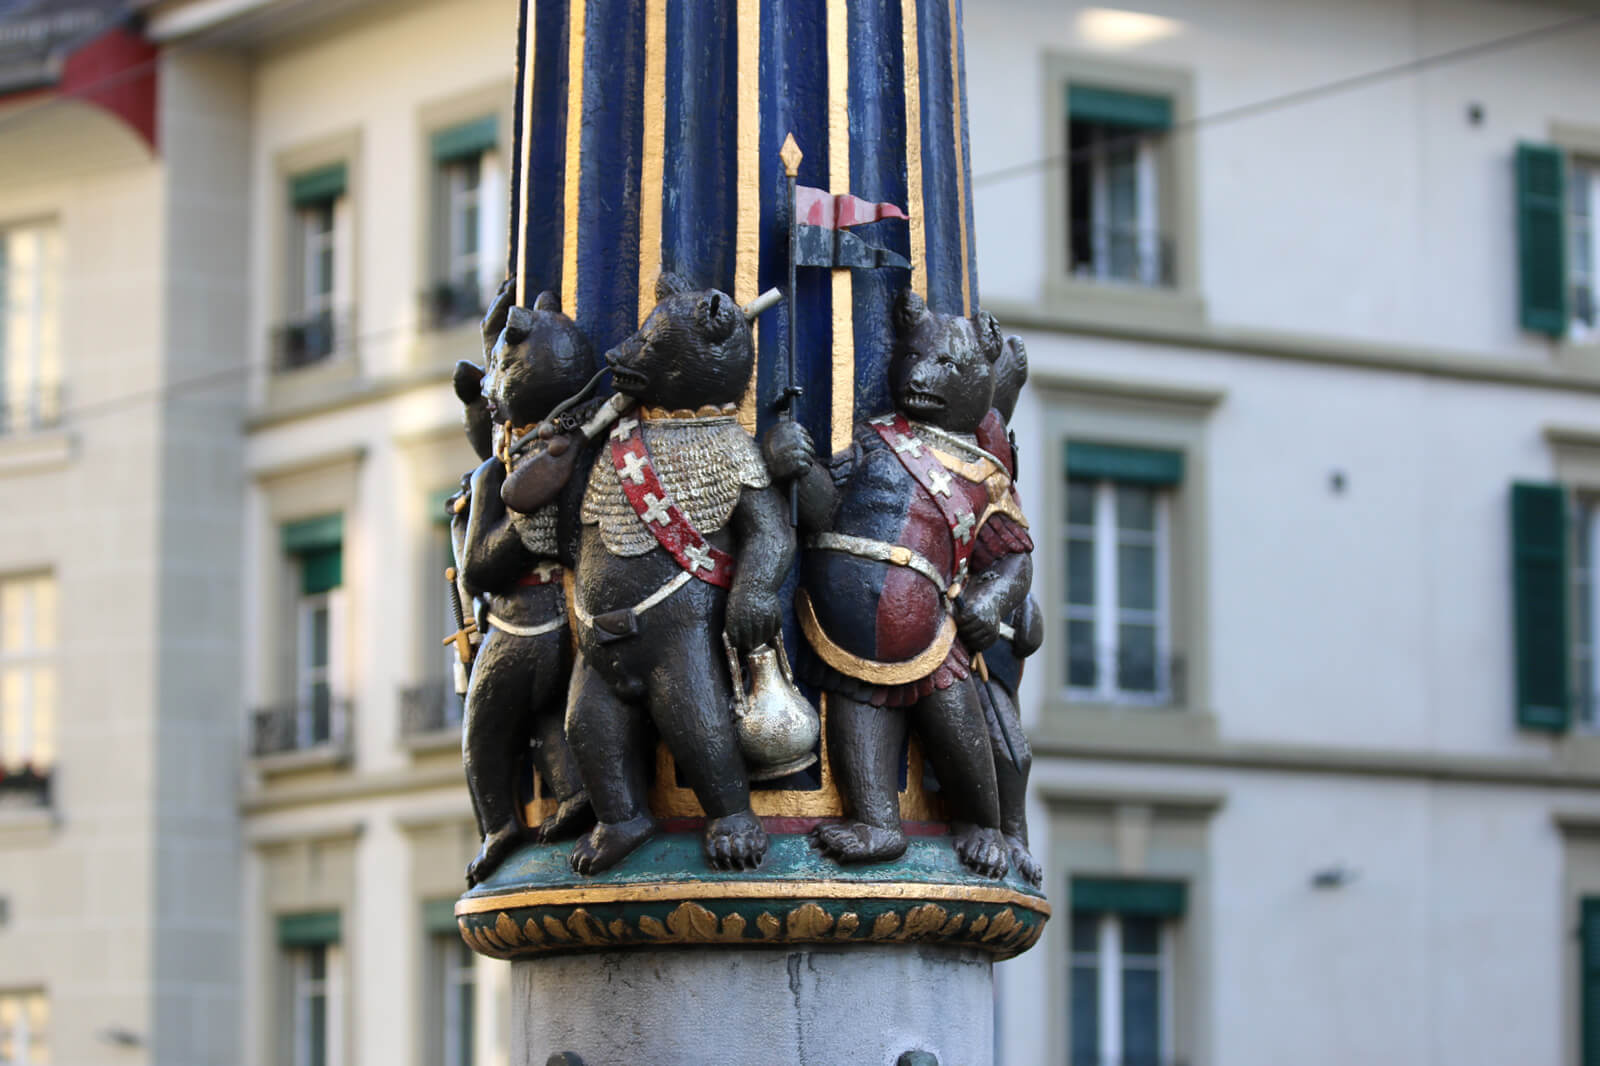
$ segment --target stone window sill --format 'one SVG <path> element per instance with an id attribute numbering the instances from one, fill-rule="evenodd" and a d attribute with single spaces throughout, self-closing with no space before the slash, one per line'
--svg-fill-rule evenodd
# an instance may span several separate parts
<path id="1" fill-rule="evenodd" d="M 1125 704 L 1051 702 L 1044 707 L 1035 732 L 1043 747 L 1146 747 L 1162 749 L 1198 750 L 1212 748 L 1218 743 L 1217 717 L 1211 712 L 1177 706 L 1157 707 Z"/>
<path id="2" fill-rule="evenodd" d="M 1093 281 L 1062 276 L 1048 279 L 1043 292 L 1046 310 L 1073 318 L 1119 326 L 1159 324 L 1170 327 L 1201 327 L 1207 322 L 1206 304 L 1199 293 L 1190 289 L 1146 286 L 1129 283 Z"/>
<path id="3" fill-rule="evenodd" d="M 64 467 L 70 463 L 76 450 L 76 439 L 65 430 L 54 429 L 0 438 L 0 477 L 34 474 Z"/>
<path id="4" fill-rule="evenodd" d="M 424 754 L 448 750 L 459 750 L 461 745 L 461 728 L 458 724 L 444 729 L 412 734 L 403 737 L 402 744 L 405 749 L 414 754 Z"/>
<path id="5" fill-rule="evenodd" d="M 251 763 L 255 769 L 268 776 L 306 770 L 343 767 L 351 761 L 352 753 L 348 743 L 322 745 L 309 749 L 277 753 L 251 757 Z"/>
<path id="6" fill-rule="evenodd" d="M 58 813 L 51 807 L 37 806 L 9 808 L 0 806 L 0 848 L 25 847 L 49 843 L 59 825 Z"/>

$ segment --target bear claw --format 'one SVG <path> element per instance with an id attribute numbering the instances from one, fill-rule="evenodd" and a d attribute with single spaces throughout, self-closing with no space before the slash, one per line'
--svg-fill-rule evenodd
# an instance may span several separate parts
<path id="1" fill-rule="evenodd" d="M 705 832 L 704 847 L 708 859 L 715 868 L 725 870 L 754 870 L 762 863 L 770 842 L 759 820 L 749 810 L 735 814 L 708 821 Z"/>

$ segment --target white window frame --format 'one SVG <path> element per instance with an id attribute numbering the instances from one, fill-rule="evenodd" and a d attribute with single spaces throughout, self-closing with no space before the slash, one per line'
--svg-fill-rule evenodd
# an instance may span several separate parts
<path id="1" fill-rule="evenodd" d="M 1094 479 L 1094 527 L 1064 524 L 1062 566 L 1070 569 L 1069 543 L 1079 531 L 1091 531 L 1095 564 L 1095 601 L 1092 607 L 1061 601 L 1062 633 L 1067 633 L 1067 621 L 1093 621 L 1096 637 L 1095 687 L 1073 687 L 1066 678 L 1057 678 L 1069 701 L 1146 706 L 1170 706 L 1174 700 L 1172 680 L 1172 606 L 1170 578 L 1172 492 L 1168 487 L 1150 486 L 1154 499 L 1154 531 L 1148 535 L 1118 528 L 1116 513 L 1116 491 L 1120 483 L 1110 479 Z M 1120 623 L 1124 621 L 1146 624 L 1154 622 L 1156 630 L 1155 689 L 1153 693 L 1119 688 Z M 1124 543 L 1149 543 L 1153 546 L 1156 607 L 1154 612 L 1122 608 L 1117 601 L 1118 587 L 1117 548 Z M 1068 477 L 1068 492 L 1072 480 L 1088 480 Z"/>
<path id="2" fill-rule="evenodd" d="M 1094 967 L 1097 978 L 1099 1045 L 1097 1059 L 1100 1066 L 1123 1066 L 1122 976 L 1126 969 L 1153 969 L 1158 974 L 1160 991 L 1156 1062 L 1165 1064 L 1172 1058 L 1175 1045 L 1174 1021 L 1175 1015 L 1174 963 L 1175 949 L 1174 920 L 1161 920 L 1158 953 L 1152 965 L 1144 955 L 1125 959 L 1121 949 L 1123 912 L 1108 911 L 1099 913 L 1096 929 L 1097 947 L 1094 953 L 1070 950 L 1068 964 L 1069 995 L 1074 970 L 1079 967 Z M 1070 1066 L 1085 1066 L 1074 1061 Z"/>
<path id="3" fill-rule="evenodd" d="M 0 294 L 0 371 L 3 375 L 3 416 L 0 431 L 16 432 L 52 423 L 59 415 L 60 358 L 61 236 L 55 223 L 34 223 L 0 228 Z M 17 250 L 28 249 L 26 259 L 17 255 Z"/>
<path id="4" fill-rule="evenodd" d="M 290 952 L 290 1066 L 343 1066 L 344 1049 L 342 955 L 338 945 L 330 943 L 293 948 Z M 319 996 L 323 999 L 325 1023 L 324 1032 L 325 1043 L 319 1065 L 312 1039 L 310 1016 L 312 1003 Z M 323 977 L 317 978 L 311 975 L 312 961 L 319 953 L 323 961 Z"/>
<path id="5" fill-rule="evenodd" d="M 1082 276 L 1099 281 L 1155 288 L 1163 286 L 1159 203 L 1160 195 L 1157 138 L 1151 132 L 1129 128 L 1122 130 L 1107 124 L 1091 124 L 1098 132 L 1089 147 L 1091 226 L 1090 242 L 1094 259 Z M 1113 144 L 1120 148 L 1125 140 L 1133 140 L 1135 182 L 1135 276 L 1122 277 L 1112 274 L 1112 241 L 1110 209 L 1110 183 Z"/>
<path id="6" fill-rule="evenodd" d="M 49 770 L 55 762 L 56 716 L 59 705 L 58 679 L 54 670 L 58 636 L 57 632 L 41 633 L 39 596 L 41 589 L 48 588 L 52 602 L 51 623 L 59 627 L 59 595 L 53 574 L 33 574 L 0 578 L 0 598 L 15 590 L 23 597 L 21 627 L 23 639 L 19 647 L 8 649 L 9 635 L 0 632 L 0 677 L 14 669 L 19 671 L 21 679 L 21 705 L 15 708 L 5 705 L 3 690 L 0 690 L 0 767 L 14 772 L 26 764 L 40 770 Z M 50 674 L 49 694 L 51 706 L 42 710 L 37 683 L 41 674 Z M 5 742 L 9 735 L 15 740 L 15 751 Z"/>
<path id="7" fill-rule="evenodd" d="M 437 934 L 430 937 L 434 978 L 430 985 L 438 997 L 434 1005 L 434 1014 L 438 1027 L 432 1050 L 440 1066 L 472 1066 L 477 1052 L 477 1036 L 476 1017 L 479 989 L 475 957 L 456 934 Z M 463 989 L 471 989 L 471 997 L 465 1015 L 462 1010 L 461 993 Z M 463 1047 L 463 1029 L 472 1037 L 469 1046 Z"/>
<path id="8" fill-rule="evenodd" d="M 480 301 L 486 301 L 493 295 L 504 273 L 506 186 L 499 150 L 491 148 L 476 156 L 442 161 L 436 164 L 436 184 L 440 215 L 439 235 L 443 243 L 436 261 L 444 265 L 444 279 L 453 286 L 472 278 L 476 283 Z M 466 208 L 476 204 L 477 222 L 474 232 L 476 250 L 470 254 L 464 251 L 466 232 L 461 220 Z M 462 176 L 470 166 L 476 168 L 477 182 L 470 190 L 463 183 Z"/>
<path id="9" fill-rule="evenodd" d="M 1567 180 L 1570 186 L 1565 205 L 1569 276 L 1569 296 L 1574 297 L 1569 324 L 1569 337 L 1579 341 L 1593 340 L 1600 335 L 1600 161 L 1588 156 L 1569 156 Z M 1593 324 L 1583 322 L 1577 315 L 1576 291 L 1581 287 L 1587 288 L 1595 320 Z M 1588 270 L 1579 270 L 1577 248 L 1584 243 L 1588 254 Z M 1574 208 L 1579 203 L 1583 203 L 1587 213 L 1581 216 Z M 1577 187 L 1581 184 L 1584 188 L 1581 194 Z"/>
<path id="10" fill-rule="evenodd" d="M 50 1061 L 49 1044 L 50 1013 L 48 997 L 41 989 L 0 991 L 0 1004 L 8 1005 L 10 1010 L 0 1012 L 0 1035 L 8 1035 L 14 1052 L 21 1056 L 5 1060 L 6 1066 L 43 1066 Z M 43 1021 L 41 1026 L 35 1027 L 33 1019 L 29 1016 L 31 1006 L 42 1007 Z M 5 1028 L 5 1014 L 11 1015 L 16 1021 L 8 1034 Z"/>
<path id="11" fill-rule="evenodd" d="M 296 646 L 294 682 L 297 748 L 302 750 L 323 744 L 343 744 L 345 727 L 337 705 L 344 694 L 343 639 L 344 600 L 341 587 L 314 595 L 299 595 L 295 609 L 295 638 Z M 326 685 L 328 695 L 329 737 L 320 743 L 314 740 L 315 689 L 318 684 Z M 313 653 L 312 642 L 315 631 L 314 618 L 317 611 L 326 611 L 327 648 L 325 665 L 312 665 Z"/>

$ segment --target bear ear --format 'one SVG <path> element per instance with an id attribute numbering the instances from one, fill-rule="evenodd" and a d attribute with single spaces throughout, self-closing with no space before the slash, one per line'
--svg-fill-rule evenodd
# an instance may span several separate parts
<path id="1" fill-rule="evenodd" d="M 1019 336 L 1013 335 L 1005 338 L 1004 345 L 1004 361 L 1015 378 L 1019 387 L 1027 381 L 1029 369 L 1027 352 L 1023 339 Z"/>
<path id="2" fill-rule="evenodd" d="M 534 324 L 533 314 L 528 309 L 520 307 L 512 307 L 508 313 L 506 325 L 501 338 L 508 345 L 518 344 L 527 338 L 532 331 Z"/>
<path id="3" fill-rule="evenodd" d="M 657 279 L 656 288 L 656 298 L 658 302 L 663 301 L 671 296 L 687 292 L 693 291 L 694 287 L 685 277 L 674 271 L 663 270 Z"/>
<path id="4" fill-rule="evenodd" d="M 559 313 L 561 310 L 560 297 L 555 291 L 545 290 L 538 295 L 533 306 L 534 311 L 551 312 Z"/>
<path id="5" fill-rule="evenodd" d="M 1004 349 L 1003 336 L 998 322 L 992 314 L 986 311 L 979 310 L 973 313 L 971 320 L 978 339 L 980 349 L 989 363 L 993 364 L 999 359 Z"/>
<path id="6" fill-rule="evenodd" d="M 453 388 L 459 400 L 465 404 L 472 404 L 482 398 L 481 386 L 484 375 L 484 369 L 476 364 L 466 360 L 457 361 L 453 376 Z"/>
<path id="7" fill-rule="evenodd" d="M 896 297 L 893 316 L 896 329 L 902 334 L 908 333 L 930 313 L 925 302 L 915 290 L 907 289 L 901 291 Z"/>
<path id="8" fill-rule="evenodd" d="M 719 342 L 731 336 L 737 327 L 738 319 L 743 316 L 730 296 L 716 290 L 710 290 L 702 296 L 697 307 L 697 313 L 701 321 L 701 327 L 711 340 Z"/>

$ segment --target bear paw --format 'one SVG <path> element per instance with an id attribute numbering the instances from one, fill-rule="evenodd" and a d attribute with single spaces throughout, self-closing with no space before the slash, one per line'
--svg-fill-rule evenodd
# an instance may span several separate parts
<path id="1" fill-rule="evenodd" d="M 658 825 L 650 815 L 642 814 L 623 822 L 617 823 L 600 822 L 576 842 L 570 861 L 575 872 L 585 876 L 598 874 L 618 863 L 657 831 Z"/>
<path id="2" fill-rule="evenodd" d="M 712 866 L 722 870 L 754 870 L 761 864 L 769 844 L 768 838 L 758 819 L 749 810 L 707 822 L 704 840 L 704 850 Z"/>
<path id="3" fill-rule="evenodd" d="M 1019 837 L 1008 835 L 1004 837 L 1009 851 L 1011 865 L 1026 882 L 1037 888 L 1043 886 L 1043 871 L 1040 864 L 1023 841 Z"/>
<path id="4" fill-rule="evenodd" d="M 970 869 L 986 878 L 999 879 L 1005 876 L 1008 866 L 1006 841 L 998 829 L 977 827 L 972 825 L 956 825 L 954 835 L 954 846 L 959 859 Z"/>
<path id="5" fill-rule="evenodd" d="M 813 846 L 840 863 L 889 861 L 900 857 L 906 851 L 907 839 L 900 829 L 873 826 L 860 822 L 851 824 L 827 824 L 816 827 L 811 834 Z"/>

